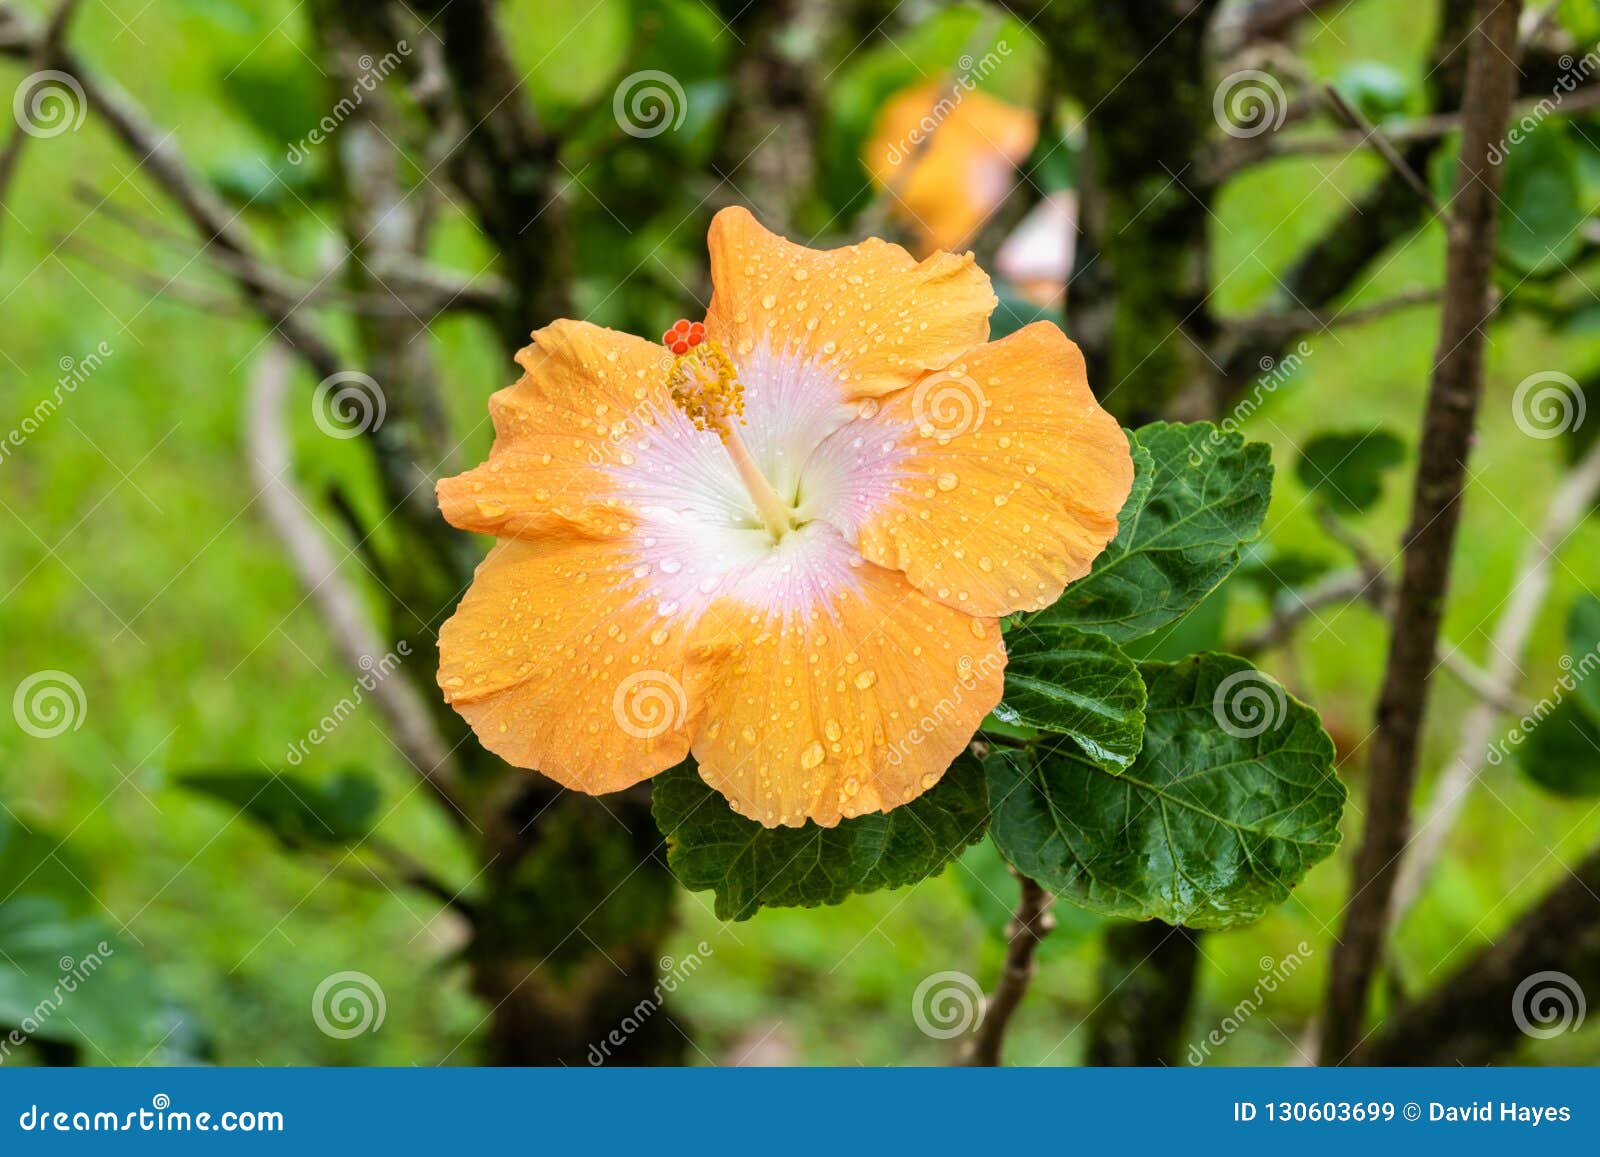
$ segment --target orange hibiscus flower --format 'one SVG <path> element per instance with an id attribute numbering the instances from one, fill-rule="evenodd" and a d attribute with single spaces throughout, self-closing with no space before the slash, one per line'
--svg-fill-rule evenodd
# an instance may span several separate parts
<path id="1" fill-rule="evenodd" d="M 623 789 L 695 755 L 700 773 L 740 813 L 769 826 L 836 822 L 904 804 L 934 785 L 1000 697 L 1005 658 L 998 617 L 1051 604 L 1112 539 L 1133 472 L 1126 436 L 1090 394 L 1079 350 L 1051 324 L 1036 324 L 986 345 L 994 292 L 970 255 L 937 254 L 921 262 L 880 240 L 813 252 L 767 232 L 742 208 L 716 216 L 708 236 L 715 292 L 705 322 L 675 326 L 662 345 L 576 321 L 554 322 L 517 355 L 524 377 L 489 400 L 497 437 L 487 463 L 438 485 L 441 510 L 453 525 L 498 537 L 458 610 L 440 631 L 440 687 L 490 750 L 576 790 L 598 794 Z"/>

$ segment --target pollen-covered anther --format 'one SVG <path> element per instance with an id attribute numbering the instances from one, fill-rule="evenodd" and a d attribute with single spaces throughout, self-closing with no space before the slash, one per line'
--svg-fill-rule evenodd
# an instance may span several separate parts
<path id="1" fill-rule="evenodd" d="M 699 430 L 716 432 L 725 442 L 729 437 L 730 423 L 736 420 L 742 424 L 745 406 L 744 391 L 731 360 L 718 343 L 706 339 L 704 325 L 680 320 L 662 339 L 676 356 L 668 380 L 669 391 L 675 403 Z"/>

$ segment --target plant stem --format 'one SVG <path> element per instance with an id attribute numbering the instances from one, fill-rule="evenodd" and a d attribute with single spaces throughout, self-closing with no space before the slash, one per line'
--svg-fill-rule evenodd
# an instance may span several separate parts
<path id="1" fill-rule="evenodd" d="M 1035 956 L 1038 945 L 1056 924 L 1050 910 L 1055 897 L 1034 880 L 1016 872 L 1020 885 L 1019 901 L 1007 930 L 1008 947 L 1004 964 L 993 993 L 988 999 L 985 1016 L 962 1059 L 964 1066 L 1000 1066 L 1004 1039 L 1010 1020 L 1026 993 L 1036 970 Z"/>
<path id="2" fill-rule="evenodd" d="M 1481 395 L 1484 337 L 1491 310 L 1490 277 L 1494 261 L 1502 167 L 1489 162 L 1489 150 L 1503 137 L 1518 78 L 1515 62 L 1520 0 L 1478 0 L 1476 26 L 1470 36 L 1463 114 L 1464 132 L 1450 221 L 1441 334 L 1423 424 L 1410 527 L 1404 541 L 1403 564 L 1370 761 L 1367 823 L 1354 868 L 1351 894 L 1340 939 L 1334 948 L 1321 1052 L 1323 1064 L 1342 1063 L 1362 1036 L 1370 987 L 1381 953 L 1398 865 L 1409 835 L 1419 740 L 1436 653 L 1468 459 Z"/>

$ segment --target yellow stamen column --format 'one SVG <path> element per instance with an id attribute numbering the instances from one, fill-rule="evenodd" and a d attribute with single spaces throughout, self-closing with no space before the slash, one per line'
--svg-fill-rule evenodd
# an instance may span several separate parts
<path id="1" fill-rule="evenodd" d="M 774 542 L 795 528 L 793 507 L 777 494 L 758 466 L 735 426 L 741 424 L 744 405 L 743 388 L 727 355 L 716 342 L 704 341 L 675 360 L 669 382 L 672 398 L 698 429 L 717 434 Z"/>

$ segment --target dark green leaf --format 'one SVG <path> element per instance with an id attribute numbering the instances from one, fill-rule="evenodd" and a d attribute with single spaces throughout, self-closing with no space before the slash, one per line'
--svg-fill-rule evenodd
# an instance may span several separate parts
<path id="1" fill-rule="evenodd" d="M 0 904 L 0 1026 L 34 1040 L 75 1042 L 84 1046 L 88 1059 L 102 1063 L 137 1063 L 162 1037 L 163 1004 L 149 965 L 137 950 L 123 941 L 97 916 L 72 916 L 57 900 L 30 894 Z"/>
<path id="2" fill-rule="evenodd" d="M 282 51 L 271 55 L 257 54 L 229 68 L 217 81 L 225 99 L 275 148 L 282 149 L 302 140 L 328 113 L 327 85 L 312 63 L 297 52 Z"/>
<path id="3" fill-rule="evenodd" d="M 1577 154 L 1567 126 L 1554 120 L 1541 123 L 1522 140 L 1509 140 L 1504 149 L 1505 172 L 1500 200 L 1500 248 L 1506 259 L 1527 272 L 1569 261 L 1583 243 L 1581 226 L 1586 217 Z"/>
<path id="4" fill-rule="evenodd" d="M 936 874 L 985 832 L 988 808 L 983 770 L 973 758 L 962 755 L 932 790 L 893 811 L 843 820 L 835 828 L 822 828 L 810 822 L 799 828 L 766 828 L 733 812 L 723 797 L 702 780 L 691 760 L 654 778 L 652 814 L 668 842 L 669 866 L 689 890 L 714 889 L 717 917 L 743 921 L 763 907 L 806 907 L 837 904 L 850 895 L 906 885 Z"/>
<path id="5" fill-rule="evenodd" d="M 1405 460 L 1405 442 L 1387 430 L 1374 429 L 1366 432 L 1325 433 L 1312 438 L 1301 449 L 1296 472 L 1301 483 L 1335 510 L 1346 513 L 1358 513 L 1369 509 L 1382 495 L 1384 472 Z"/>
<path id="6" fill-rule="evenodd" d="M 69 915 L 78 916 L 97 910 L 99 906 L 91 889 L 94 877 L 88 865 L 84 863 L 56 835 L 30 826 L 6 809 L 0 808 L 0 902 L 26 896 L 45 896 L 59 904 Z"/>
<path id="7" fill-rule="evenodd" d="M 1060 626 L 1044 625 L 1037 627 L 1022 626 L 1006 635 L 1007 661 L 1004 696 L 994 714 L 1003 721 L 1073 737 L 1089 757 L 1112 771 L 1127 769 L 1139 751 L 1144 725 L 1145 689 L 1135 665 L 1107 636 Z"/>
<path id="8" fill-rule="evenodd" d="M 1154 423 L 1133 432 L 1135 484 L 1120 518 L 1120 531 L 1087 577 L 1069 586 L 1060 601 L 1036 616 L 1035 623 L 1058 623 L 1101 632 L 1120 642 L 1146 635 L 1183 615 L 1208 595 L 1238 565 L 1242 546 L 1257 537 L 1269 503 L 1272 474 L 1269 447 L 1263 443 L 1245 443 L 1242 436 L 1207 423 Z"/>
<path id="9" fill-rule="evenodd" d="M 1339 73 L 1334 82 L 1335 89 L 1370 121 L 1377 125 L 1406 113 L 1410 97 L 1408 81 L 1403 75 L 1383 64 L 1371 61 L 1363 61 L 1351 64 Z"/>
<path id="10" fill-rule="evenodd" d="M 179 785 L 227 803 L 263 827 L 288 847 L 334 846 L 359 840 L 369 833 L 376 810 L 380 792 L 372 778 L 358 771 L 340 772 L 323 785 L 289 775 L 249 771 L 190 772 L 176 777 Z"/>
<path id="11" fill-rule="evenodd" d="M 1072 903 L 1129 920 L 1157 918 L 1198 928 L 1226 928 L 1253 921 L 1285 898 L 1310 867 L 1337 848 L 1345 789 L 1333 770 L 1334 748 L 1313 710 L 1287 696 L 1278 685 L 1237 657 L 1207 653 L 1176 664 L 1141 664 L 1148 692 L 1144 746 L 1132 769 L 1112 776 L 1082 755 L 1069 741 L 1027 750 L 997 750 L 987 761 L 993 805 L 992 837 L 1012 864 Z"/>
<path id="12" fill-rule="evenodd" d="M 1569 668 L 1577 701 L 1593 723 L 1600 727 L 1600 612 L 1600 598 L 1586 593 L 1580 595 L 1569 612 L 1566 630 Z"/>
<path id="13" fill-rule="evenodd" d="M 1270 600 L 1304 586 L 1327 574 L 1335 564 L 1325 556 L 1299 551 L 1278 548 L 1269 543 L 1257 542 L 1249 546 L 1244 552 L 1238 577 L 1254 586 Z"/>
<path id="14" fill-rule="evenodd" d="M 1525 727 L 1523 741 L 1517 749 L 1518 764 L 1528 778 L 1551 793 L 1571 797 L 1585 797 L 1600 794 L 1600 727 L 1580 708 L 1576 699 L 1565 699 L 1552 707 L 1534 708 Z"/>

